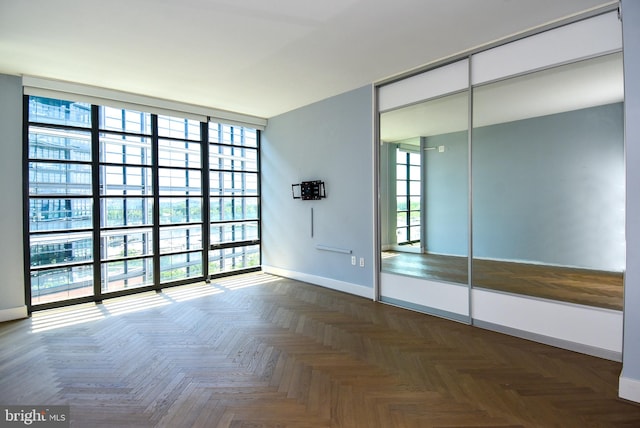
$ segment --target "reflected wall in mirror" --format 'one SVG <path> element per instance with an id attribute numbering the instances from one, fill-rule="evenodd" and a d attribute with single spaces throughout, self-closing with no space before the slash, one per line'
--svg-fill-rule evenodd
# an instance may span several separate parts
<path id="1" fill-rule="evenodd" d="M 622 310 L 622 277 L 625 261 L 624 234 L 625 193 L 624 180 L 623 89 L 622 54 L 611 54 L 473 88 L 472 178 L 473 188 L 473 286 L 600 307 Z"/>
<path id="2" fill-rule="evenodd" d="M 380 117 L 380 175 L 382 271 L 448 282 L 468 284 L 468 199 L 468 118 L 469 114 L 468 92 L 464 91 L 382 113 Z"/>

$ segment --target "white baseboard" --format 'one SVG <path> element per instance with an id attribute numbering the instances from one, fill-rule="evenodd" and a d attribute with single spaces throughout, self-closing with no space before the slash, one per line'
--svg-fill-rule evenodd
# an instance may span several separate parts
<path id="1" fill-rule="evenodd" d="M 635 402 L 640 403 L 640 380 L 633 379 L 620 376 L 619 381 L 619 389 L 618 393 L 620 398 Z"/>
<path id="2" fill-rule="evenodd" d="M 562 343 L 570 345 L 569 349 L 620 361 L 622 354 L 623 330 L 623 312 L 619 311 L 525 296 L 478 288 L 472 288 L 472 316 L 475 324 L 484 323 L 494 329 L 496 325 L 515 332 L 527 332 L 532 340 L 544 339 L 543 343 L 549 343 L 549 339 L 558 342 L 552 346 L 566 347 Z M 584 349 L 578 350 L 575 345 L 579 345 Z M 598 355 L 591 352 L 597 351 Z"/>
<path id="3" fill-rule="evenodd" d="M 374 290 L 373 288 L 338 280 L 289 270 L 266 265 L 262 265 L 262 271 L 266 273 L 297 280 L 339 291 L 371 299 L 374 297 Z"/>
<path id="4" fill-rule="evenodd" d="M 0 310 L 0 322 L 2 322 L 20 319 L 28 317 L 27 305 L 13 308 L 4 309 Z"/>

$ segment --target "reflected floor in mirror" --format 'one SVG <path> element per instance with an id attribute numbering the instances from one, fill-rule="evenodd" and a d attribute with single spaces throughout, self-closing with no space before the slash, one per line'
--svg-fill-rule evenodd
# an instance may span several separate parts
<path id="1" fill-rule="evenodd" d="M 474 275 L 473 286 L 536 297 L 617 310 L 623 310 L 623 274 L 619 273 L 543 265 L 475 259 L 473 263 Z M 382 270 L 386 272 L 421 277 L 429 279 L 458 283 L 467 283 L 467 257 L 461 257 L 391 251 L 383 251 L 382 256 Z"/>

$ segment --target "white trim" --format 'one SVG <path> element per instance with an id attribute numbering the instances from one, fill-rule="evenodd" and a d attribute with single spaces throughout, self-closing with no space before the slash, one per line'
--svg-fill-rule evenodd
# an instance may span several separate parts
<path id="1" fill-rule="evenodd" d="M 22 306 L 0 310 L 0 322 L 10 321 L 29 317 L 28 316 L 27 305 Z"/>
<path id="2" fill-rule="evenodd" d="M 22 76 L 24 95 L 32 95 L 59 98 L 74 101 L 105 105 L 142 111 L 158 114 L 182 117 L 206 122 L 209 120 L 241 125 L 264 130 L 267 124 L 267 119 L 208 107 L 184 103 L 105 88 L 58 80 L 54 80 L 31 76 Z"/>
<path id="3" fill-rule="evenodd" d="M 374 294 L 374 290 L 373 288 L 338 280 L 280 268 L 263 265 L 261 270 L 266 273 L 288 278 L 297 280 L 308 283 L 351 294 L 370 299 L 372 299 Z"/>
<path id="4" fill-rule="evenodd" d="M 556 339 L 561 341 L 579 344 L 617 354 L 622 352 L 622 341 L 623 315 L 621 311 L 533 298 L 488 290 L 473 288 L 472 293 L 473 304 L 472 315 L 473 320 Z"/>
<path id="5" fill-rule="evenodd" d="M 621 375 L 619 379 L 619 389 L 618 394 L 620 398 L 640 403 L 640 380 L 625 377 Z"/>
<path id="6" fill-rule="evenodd" d="M 563 26 L 477 53 L 472 56 L 472 84 L 476 85 L 536 70 L 622 50 L 622 38 L 621 25 L 616 10 L 608 13 Z"/>
<path id="7" fill-rule="evenodd" d="M 380 297 L 405 302 L 440 311 L 465 317 L 469 317 L 468 300 L 468 287 L 464 284 L 450 283 L 422 278 L 386 272 L 381 272 L 380 277 Z"/>
<path id="8" fill-rule="evenodd" d="M 464 90 L 468 88 L 468 77 L 469 59 L 464 59 L 450 64 L 380 87 L 378 93 L 378 106 L 380 112 L 386 111 L 428 99 Z"/>
<path id="9" fill-rule="evenodd" d="M 473 320 L 473 325 L 476 327 L 536 342 L 568 350 L 618 362 L 622 362 L 622 353 L 587 345 L 538 334 L 503 326 L 476 320 Z"/>

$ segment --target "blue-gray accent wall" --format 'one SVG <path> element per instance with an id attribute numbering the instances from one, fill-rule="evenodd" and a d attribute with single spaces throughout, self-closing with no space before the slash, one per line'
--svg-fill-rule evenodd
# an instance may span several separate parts
<path id="1" fill-rule="evenodd" d="M 444 151 L 432 150 L 427 150 L 424 155 L 425 159 L 426 233 L 426 250 L 431 253 L 462 256 L 468 256 L 468 214 L 469 210 L 468 173 L 468 131 L 464 131 L 426 137 L 426 146 L 430 148 L 444 147 Z"/>
<path id="2" fill-rule="evenodd" d="M 626 178 L 627 182 L 626 213 L 627 218 L 626 229 L 626 255 L 627 259 L 625 277 L 624 304 L 623 367 L 622 377 L 636 382 L 636 402 L 639 398 L 640 378 L 640 220 L 640 154 L 640 79 L 636 78 L 640 75 L 640 3 L 635 0 L 622 0 L 623 43 L 624 47 L 626 160 Z"/>
<path id="3" fill-rule="evenodd" d="M 371 86 L 366 86 L 269 119 L 267 128 L 262 135 L 261 146 L 262 194 L 262 237 L 263 265 L 366 287 L 373 287 L 374 246 L 373 177 L 373 94 Z M 309 180 L 324 180 L 327 198 L 315 201 L 293 199 L 291 185 Z M 352 253 L 321 250 L 318 246 L 347 251 Z M 354 267 L 351 263 L 351 256 L 356 256 L 357 262 Z M 364 267 L 360 267 L 360 258 L 364 258 Z"/>
<path id="4" fill-rule="evenodd" d="M 507 259 L 621 272 L 625 264 L 624 233 L 624 158 L 623 105 L 618 103 L 478 128 L 473 130 L 473 257 L 497 259 Z"/>
<path id="5" fill-rule="evenodd" d="M 624 160 L 623 105 L 619 103 L 477 128 L 473 132 L 473 229 L 474 257 L 570 266 L 621 272 L 625 264 L 624 215 Z M 445 152 L 426 151 L 426 251 L 440 254 L 467 255 L 468 194 L 467 171 L 468 160 L 466 131 L 427 137 L 427 147 L 445 146 Z"/>

